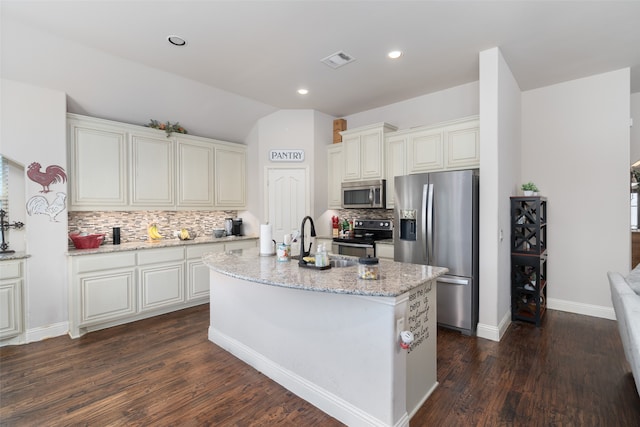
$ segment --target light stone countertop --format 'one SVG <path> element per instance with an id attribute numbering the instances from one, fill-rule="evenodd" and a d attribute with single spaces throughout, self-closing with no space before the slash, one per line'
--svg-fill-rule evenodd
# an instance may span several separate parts
<path id="1" fill-rule="evenodd" d="M 379 280 L 364 280 L 358 278 L 358 266 L 317 270 L 299 267 L 297 260 L 278 262 L 276 256 L 260 256 L 257 248 L 217 253 L 208 253 L 203 255 L 203 262 L 213 270 L 228 276 L 256 283 L 311 291 L 370 296 L 396 297 L 446 273 L 448 269 L 441 267 L 404 263 L 381 259 L 379 263 Z M 331 255 L 334 258 L 357 258 Z"/>
<path id="2" fill-rule="evenodd" d="M 129 242 L 118 245 L 114 245 L 110 243 L 106 243 L 95 249 L 81 249 L 69 248 L 67 255 L 71 256 L 95 254 L 129 251 L 170 247 L 202 244 L 219 243 L 226 243 L 245 240 L 257 240 L 257 236 L 229 236 L 221 238 L 207 237 L 200 237 L 190 240 L 182 240 L 175 238 L 168 238 L 153 242 L 147 241 Z"/>
<path id="3" fill-rule="evenodd" d="M 7 253 L 0 253 L 0 261 L 12 260 L 23 259 L 30 257 L 26 252 L 22 251 L 17 251 L 19 252 Z"/>

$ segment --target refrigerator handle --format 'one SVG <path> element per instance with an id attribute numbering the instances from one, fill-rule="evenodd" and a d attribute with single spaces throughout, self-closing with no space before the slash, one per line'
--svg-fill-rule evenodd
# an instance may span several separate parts
<path id="1" fill-rule="evenodd" d="M 426 216 L 427 228 L 427 241 L 427 251 L 428 253 L 427 264 L 432 265 L 434 257 L 433 246 L 434 241 L 433 232 L 433 220 L 434 208 L 433 204 L 434 192 L 434 187 L 433 183 L 428 185 L 427 206 Z"/>
<path id="2" fill-rule="evenodd" d="M 421 217 L 422 221 L 421 226 L 421 233 L 420 240 L 422 243 L 423 258 L 426 264 L 429 264 L 430 248 L 427 240 L 428 236 L 427 226 L 428 222 L 428 213 L 429 203 L 428 199 L 429 189 L 429 184 L 423 185 L 422 198 L 422 205 L 424 214 Z"/>

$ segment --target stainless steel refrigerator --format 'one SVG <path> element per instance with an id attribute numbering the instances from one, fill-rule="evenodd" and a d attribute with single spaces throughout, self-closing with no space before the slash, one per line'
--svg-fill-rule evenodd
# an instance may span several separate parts
<path id="1" fill-rule="evenodd" d="M 437 321 L 439 325 L 457 330 L 470 335 L 475 334 L 478 321 L 478 283 L 479 265 L 478 261 L 479 169 L 471 170 L 429 173 L 395 177 L 394 242 L 394 259 L 397 261 L 445 267 L 449 269 L 448 273 L 437 280 Z"/>

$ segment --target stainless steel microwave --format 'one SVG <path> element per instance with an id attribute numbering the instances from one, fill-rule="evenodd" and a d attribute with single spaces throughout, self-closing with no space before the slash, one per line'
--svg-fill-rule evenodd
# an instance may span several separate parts
<path id="1" fill-rule="evenodd" d="M 386 208 L 386 180 L 382 180 L 347 182 L 342 182 L 342 208 Z"/>

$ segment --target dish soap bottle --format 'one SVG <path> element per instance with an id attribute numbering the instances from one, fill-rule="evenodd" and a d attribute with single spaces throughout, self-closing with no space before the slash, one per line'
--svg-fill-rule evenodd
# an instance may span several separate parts
<path id="1" fill-rule="evenodd" d="M 315 256 L 315 266 L 318 267 L 326 267 L 328 264 L 328 258 L 326 250 L 324 244 L 320 244 L 319 246 L 318 244 L 318 249 Z"/>

